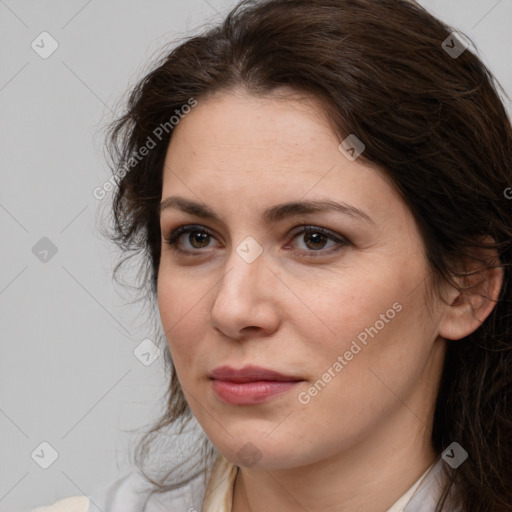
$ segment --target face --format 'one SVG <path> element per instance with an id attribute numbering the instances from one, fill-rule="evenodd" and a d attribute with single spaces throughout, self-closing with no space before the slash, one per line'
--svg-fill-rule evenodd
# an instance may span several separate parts
<path id="1" fill-rule="evenodd" d="M 203 100 L 176 126 L 165 160 L 161 213 L 162 249 L 158 280 L 158 299 L 161 318 L 181 386 L 192 412 L 218 450 L 239 465 L 272 468 L 298 467 L 328 458 L 376 436 L 386 421 L 403 411 L 404 396 L 414 416 L 427 418 L 435 397 L 435 383 L 440 374 L 442 358 L 435 356 L 442 309 L 435 303 L 426 306 L 428 268 L 422 241 L 411 213 L 381 171 L 344 155 L 326 116 L 313 98 L 255 97 L 242 92 L 222 92 Z"/>

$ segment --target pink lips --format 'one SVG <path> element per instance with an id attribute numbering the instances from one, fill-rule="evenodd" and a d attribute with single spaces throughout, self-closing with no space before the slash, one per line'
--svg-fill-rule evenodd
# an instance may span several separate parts
<path id="1" fill-rule="evenodd" d="M 268 400 L 276 395 L 289 390 L 303 380 L 299 377 L 295 376 L 287 376 L 275 371 L 255 366 L 247 366 L 239 370 L 226 366 L 215 368 L 210 374 L 213 389 L 219 399 L 231 405 L 247 405 L 256 404 Z"/>

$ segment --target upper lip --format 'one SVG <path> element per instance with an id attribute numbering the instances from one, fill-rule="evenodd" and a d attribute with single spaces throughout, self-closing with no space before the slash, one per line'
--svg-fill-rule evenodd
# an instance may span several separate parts
<path id="1" fill-rule="evenodd" d="M 250 382 L 267 380 L 268 381 L 297 381 L 304 380 L 297 376 L 284 375 L 276 371 L 256 366 L 249 365 L 240 369 L 236 369 L 228 366 L 223 366 L 215 368 L 209 375 L 212 379 L 236 382 Z"/>

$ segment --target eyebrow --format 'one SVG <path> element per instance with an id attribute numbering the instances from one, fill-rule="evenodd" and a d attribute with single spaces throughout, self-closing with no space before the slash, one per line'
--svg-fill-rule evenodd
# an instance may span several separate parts
<path id="1" fill-rule="evenodd" d="M 364 221 L 372 224 L 376 224 L 365 212 L 351 205 L 344 203 L 340 203 L 330 200 L 312 200 L 308 201 L 296 201 L 288 202 L 272 206 L 263 212 L 262 217 L 267 224 L 280 221 L 289 217 L 317 213 L 332 211 L 336 211 Z M 165 210 L 171 208 L 203 218 L 215 221 L 222 222 L 219 216 L 210 208 L 206 204 L 189 200 L 178 196 L 170 196 L 160 202 L 160 213 Z"/>

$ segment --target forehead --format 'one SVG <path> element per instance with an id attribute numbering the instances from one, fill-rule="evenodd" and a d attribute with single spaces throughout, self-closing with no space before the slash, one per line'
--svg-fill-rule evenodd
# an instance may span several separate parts
<path id="1" fill-rule="evenodd" d="M 176 128 L 170 145 L 177 141 L 186 145 L 193 155 L 200 157 L 206 153 L 214 152 L 223 157 L 235 158 L 240 155 L 242 165 L 246 156 L 257 157 L 275 158 L 285 153 L 295 160 L 313 157 L 310 150 L 312 145 L 335 144 L 337 139 L 329 125 L 329 121 L 320 104 L 315 98 L 307 97 L 277 95 L 262 97 L 238 91 L 220 93 L 198 100 L 198 104 L 190 113 L 185 116 Z"/>
<path id="2" fill-rule="evenodd" d="M 340 155 L 337 147 L 339 143 L 319 103 L 312 97 L 255 96 L 238 91 L 219 93 L 198 101 L 198 105 L 188 114 L 184 116 L 175 128 L 166 157 L 166 166 L 181 173 L 210 173 L 217 171 L 234 174 L 245 173 L 254 173 L 260 176 L 269 175 L 276 179 L 286 174 L 285 170 L 292 170 L 296 174 L 325 174 L 336 162 Z"/>
<path id="3" fill-rule="evenodd" d="M 394 192 L 387 179 L 372 166 L 349 160 L 338 148 L 340 142 L 318 100 L 305 96 L 256 96 L 240 92 L 222 92 L 198 101 L 198 105 L 176 125 L 168 148 L 164 168 L 162 197 L 178 194 L 206 203 L 213 201 L 227 209 L 229 205 L 225 203 L 225 198 L 253 205 L 261 205 L 305 198 L 327 197 L 346 202 L 356 202 L 363 209 L 390 199 Z"/>

